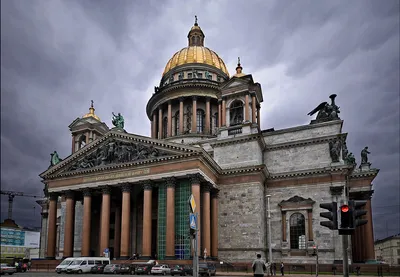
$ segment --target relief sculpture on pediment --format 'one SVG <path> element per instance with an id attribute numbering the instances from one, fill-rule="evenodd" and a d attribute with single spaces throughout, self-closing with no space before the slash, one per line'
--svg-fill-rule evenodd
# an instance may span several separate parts
<path id="1" fill-rule="evenodd" d="M 112 164 L 131 162 L 148 159 L 154 158 L 167 155 L 167 153 L 156 148 L 152 146 L 153 145 L 148 146 L 142 143 L 135 143 L 116 140 L 112 139 L 105 143 L 95 151 L 89 154 L 76 162 L 70 167 L 69 171 L 84 169 Z"/>

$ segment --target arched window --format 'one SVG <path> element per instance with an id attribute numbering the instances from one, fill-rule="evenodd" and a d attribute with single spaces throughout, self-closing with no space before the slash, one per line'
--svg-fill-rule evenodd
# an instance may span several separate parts
<path id="1" fill-rule="evenodd" d="M 164 117 L 163 122 L 163 130 L 162 128 L 163 134 L 163 138 L 166 138 L 167 136 L 168 121 L 167 117 Z"/>
<path id="2" fill-rule="evenodd" d="M 305 216 L 299 213 L 295 213 L 291 215 L 290 220 L 290 248 L 293 249 L 306 249 L 306 245 L 305 226 Z"/>
<path id="3" fill-rule="evenodd" d="M 205 114 L 203 110 L 201 109 L 197 109 L 197 115 L 196 119 L 197 125 L 196 123 L 197 129 L 197 133 L 202 133 L 204 132 L 204 128 Z"/>
<path id="4" fill-rule="evenodd" d="M 178 110 L 175 114 L 175 135 L 180 135 L 179 130 L 179 123 L 180 125 L 179 116 L 179 112 Z"/>
<path id="5" fill-rule="evenodd" d="M 78 145 L 78 149 L 79 149 L 83 148 L 86 144 L 86 137 L 85 135 L 81 135 L 79 139 Z"/>
<path id="6" fill-rule="evenodd" d="M 243 120 L 243 102 L 239 100 L 235 100 L 230 106 L 230 124 L 231 126 L 235 125 L 242 124 Z"/>
<path id="7" fill-rule="evenodd" d="M 194 35 L 192 38 L 192 45 L 195 45 L 196 39 Z"/>

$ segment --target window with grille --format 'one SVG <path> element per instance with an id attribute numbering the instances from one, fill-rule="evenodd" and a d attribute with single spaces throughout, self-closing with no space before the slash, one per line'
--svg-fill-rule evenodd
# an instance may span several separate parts
<path id="1" fill-rule="evenodd" d="M 158 244 L 158 259 L 163 260 L 165 259 L 166 251 L 166 188 L 165 184 L 161 184 L 159 187 L 158 192 Z"/>
<path id="2" fill-rule="evenodd" d="M 180 125 L 179 116 L 179 111 L 177 111 L 175 115 L 175 134 L 177 135 L 181 134 L 179 132 L 179 123 Z"/>
<path id="3" fill-rule="evenodd" d="M 162 129 L 163 134 L 163 138 L 166 138 L 167 136 L 167 134 L 168 120 L 166 116 L 163 121 L 163 131 Z"/>
<path id="4" fill-rule="evenodd" d="M 290 245 L 291 249 L 306 249 L 306 245 L 305 226 L 305 216 L 299 213 L 294 213 L 290 218 Z"/>
<path id="5" fill-rule="evenodd" d="M 197 116 L 196 120 L 197 124 L 196 127 L 197 125 L 197 133 L 203 133 L 204 129 L 205 114 L 203 110 L 201 109 L 197 109 Z"/>
<path id="6" fill-rule="evenodd" d="M 190 259 L 191 251 L 191 246 L 190 231 L 188 221 L 188 217 L 190 212 L 190 208 L 188 204 L 188 200 L 191 194 L 191 185 L 189 180 L 181 180 L 175 188 L 175 255 L 176 259 L 180 260 L 185 259 Z"/>
<path id="7" fill-rule="evenodd" d="M 230 124 L 231 126 L 241 124 L 243 121 L 243 102 L 239 100 L 236 100 L 231 104 L 230 109 Z"/>

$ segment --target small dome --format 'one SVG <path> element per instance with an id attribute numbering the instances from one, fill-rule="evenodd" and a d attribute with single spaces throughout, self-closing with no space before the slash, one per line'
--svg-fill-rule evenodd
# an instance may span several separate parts
<path id="1" fill-rule="evenodd" d="M 89 109 L 89 113 L 85 114 L 82 118 L 85 118 L 92 117 L 99 121 L 100 122 L 101 122 L 100 118 L 94 113 L 95 110 L 93 104 L 93 100 L 91 100 L 91 107 Z"/>

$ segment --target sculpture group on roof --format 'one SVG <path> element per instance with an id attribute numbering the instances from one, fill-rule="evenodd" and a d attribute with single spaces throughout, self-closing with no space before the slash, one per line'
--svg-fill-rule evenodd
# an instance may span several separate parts
<path id="1" fill-rule="evenodd" d="M 337 95 L 333 94 L 328 97 L 331 99 L 331 105 L 327 102 L 323 102 L 310 112 L 307 114 L 311 116 L 318 112 L 316 119 L 311 123 L 317 123 L 334 120 L 338 120 L 340 119 L 339 115 L 340 111 L 340 107 L 335 104 L 335 99 Z"/>

